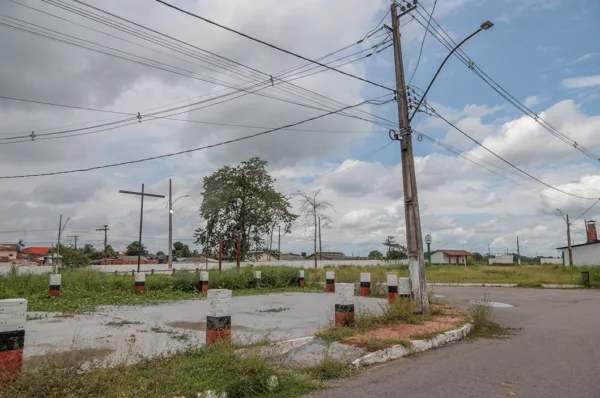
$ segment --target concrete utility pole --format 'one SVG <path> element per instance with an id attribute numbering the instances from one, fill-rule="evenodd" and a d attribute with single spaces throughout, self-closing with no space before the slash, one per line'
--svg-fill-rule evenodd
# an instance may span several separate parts
<path id="1" fill-rule="evenodd" d="M 561 215 L 566 223 L 567 229 L 567 234 L 569 261 L 569 266 L 573 266 L 572 245 L 570 230 L 570 229 L 569 215 L 567 214 L 565 218 L 565 216 L 560 209 L 556 209 Z"/>
<path id="2" fill-rule="evenodd" d="M 519 238 L 517 235 L 517 259 L 518 265 L 521 265 L 520 247 L 519 242 Z"/>
<path id="3" fill-rule="evenodd" d="M 109 230 L 108 225 L 105 225 L 101 228 L 96 229 L 96 231 L 104 231 L 104 257 L 106 260 L 107 256 L 107 231 Z"/>
<path id="4" fill-rule="evenodd" d="M 411 130 L 409 118 L 400 35 L 400 28 L 398 18 L 397 3 L 392 3 L 391 8 L 396 80 L 396 96 L 398 107 L 400 134 L 403 186 L 405 205 L 405 214 L 408 258 L 412 296 L 419 305 L 423 313 L 429 313 L 429 307 L 423 250 L 423 244 L 414 161 Z"/>
<path id="5" fill-rule="evenodd" d="M 168 243 L 168 268 L 171 269 L 172 267 L 172 253 L 173 249 L 172 234 L 172 218 L 173 214 L 172 205 L 172 182 L 170 177 L 169 182 L 169 220 Z"/>
<path id="6" fill-rule="evenodd" d="M 57 273 L 58 267 L 58 262 L 60 258 L 60 241 L 61 235 L 71 217 L 67 218 L 67 219 L 64 225 L 62 225 L 62 215 L 61 213 L 59 220 L 58 236 L 57 245 L 57 255 L 53 265 L 53 273 Z"/>
<path id="7" fill-rule="evenodd" d="M 145 196 L 152 197 L 161 198 L 165 198 L 165 195 L 152 194 L 144 192 L 144 184 L 142 184 L 141 192 L 127 191 L 123 190 L 119 190 L 119 193 L 121 193 L 141 196 L 140 222 L 139 233 L 139 238 L 138 243 L 139 247 L 138 250 L 137 269 L 138 274 L 140 270 L 142 248 L 142 238 L 143 216 L 143 210 L 144 198 Z"/>
<path id="8" fill-rule="evenodd" d="M 278 228 L 278 263 L 281 259 L 281 229 L 279 225 Z"/>
<path id="9" fill-rule="evenodd" d="M 74 249 L 77 249 L 77 242 L 79 238 L 79 236 L 77 235 L 75 236 L 67 236 L 67 238 L 72 238 L 74 241 Z"/>

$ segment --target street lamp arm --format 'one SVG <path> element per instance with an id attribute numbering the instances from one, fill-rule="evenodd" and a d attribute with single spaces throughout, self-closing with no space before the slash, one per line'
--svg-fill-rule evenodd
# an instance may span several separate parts
<path id="1" fill-rule="evenodd" d="M 487 21 L 482 23 L 479 29 L 478 29 L 472 33 L 464 39 L 451 50 L 445 58 L 442 63 L 437 70 L 433 78 L 429 84 L 427 88 L 423 94 L 413 113 L 409 119 L 409 125 L 412 120 L 415 116 L 429 91 L 435 81 L 441 70 L 445 64 L 455 51 L 459 49 L 464 43 L 483 30 L 486 30 L 493 26 L 492 22 Z"/>
<path id="2" fill-rule="evenodd" d="M 176 199 L 172 202 L 171 207 L 172 209 L 172 207 L 179 199 L 189 197 L 189 195 L 185 195 L 181 196 Z"/>

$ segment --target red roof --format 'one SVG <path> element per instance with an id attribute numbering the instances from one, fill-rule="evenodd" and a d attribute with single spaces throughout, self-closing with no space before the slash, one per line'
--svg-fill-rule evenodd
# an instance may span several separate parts
<path id="1" fill-rule="evenodd" d="M 472 256 L 472 253 L 469 252 L 464 250 L 455 250 L 441 249 L 435 251 L 440 251 L 450 256 Z"/>
<path id="2" fill-rule="evenodd" d="M 51 247 L 27 247 L 21 251 L 25 254 L 42 255 L 46 255 L 53 248 Z"/>

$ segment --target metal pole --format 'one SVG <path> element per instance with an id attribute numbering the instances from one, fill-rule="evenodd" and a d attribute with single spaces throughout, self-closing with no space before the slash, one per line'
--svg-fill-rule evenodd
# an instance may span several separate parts
<path id="1" fill-rule="evenodd" d="M 431 252 L 430 247 L 431 243 L 427 243 L 428 257 L 428 261 L 431 265 Z"/>
<path id="2" fill-rule="evenodd" d="M 57 247 L 57 251 L 56 249 L 57 255 L 55 261 L 54 259 L 53 269 L 53 273 L 57 273 L 58 265 L 58 259 L 60 256 L 60 241 L 62 229 L 62 215 L 61 213 L 59 220 L 58 236 Z"/>
<path id="3" fill-rule="evenodd" d="M 241 246 L 241 236 L 242 235 L 238 234 L 237 238 L 237 242 L 236 259 L 236 267 L 239 268 L 240 268 L 240 264 Z"/>
<path id="4" fill-rule="evenodd" d="M 570 229 L 569 216 L 568 213 L 566 216 L 567 232 L 568 247 L 569 257 L 569 266 L 573 267 L 572 245 L 571 240 Z"/>
<path id="5" fill-rule="evenodd" d="M 517 259 L 518 265 L 521 265 L 520 247 L 519 242 L 519 238 L 517 235 Z"/>
<path id="6" fill-rule="evenodd" d="M 172 206 L 172 182 L 170 177 L 169 182 L 169 221 L 168 244 L 168 268 L 171 269 L 172 267 L 172 244 L 173 246 L 172 237 L 172 215 L 173 211 Z"/>
<path id="7" fill-rule="evenodd" d="M 413 297 L 419 305 L 423 313 L 429 313 L 429 308 L 423 251 L 423 246 L 420 217 L 418 203 L 418 196 L 412 144 L 412 139 L 408 109 L 400 36 L 400 29 L 396 3 L 392 3 L 391 8 L 396 80 L 398 112 L 401 141 L 401 150 L 406 226 L 408 257 L 411 287 Z"/>
<path id="8" fill-rule="evenodd" d="M 319 215 L 318 220 L 318 225 L 319 243 L 319 259 L 321 262 L 322 264 L 322 249 L 321 230 L 321 218 Z"/>
<path id="9" fill-rule="evenodd" d="M 138 250 L 137 269 L 138 274 L 140 271 L 141 258 L 142 250 L 142 235 L 143 219 L 143 215 L 144 193 L 144 184 L 142 184 L 141 195 L 141 204 L 140 217 L 139 238 L 138 242 L 139 246 Z"/>

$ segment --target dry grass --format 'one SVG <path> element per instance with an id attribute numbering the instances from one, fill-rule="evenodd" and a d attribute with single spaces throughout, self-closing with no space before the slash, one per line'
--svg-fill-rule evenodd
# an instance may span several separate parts
<path id="1" fill-rule="evenodd" d="M 518 332 L 520 330 L 514 328 L 504 327 L 496 322 L 493 317 L 493 308 L 491 305 L 490 296 L 486 294 L 483 300 L 471 305 L 469 309 L 469 314 L 471 318 L 472 328 L 469 334 L 469 338 L 506 338 Z"/>

